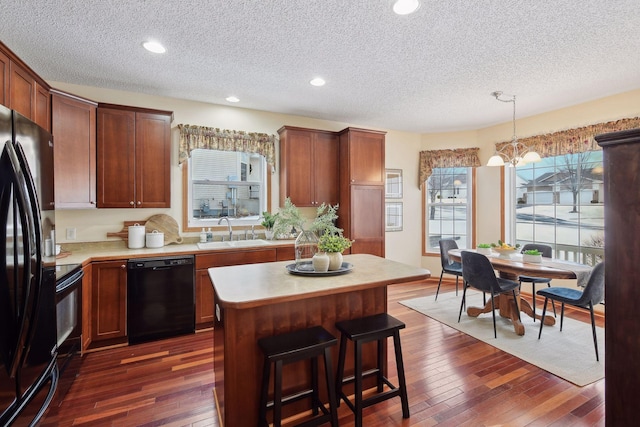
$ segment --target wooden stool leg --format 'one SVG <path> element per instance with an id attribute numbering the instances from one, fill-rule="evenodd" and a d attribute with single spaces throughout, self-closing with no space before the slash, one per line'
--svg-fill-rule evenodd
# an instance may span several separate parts
<path id="1" fill-rule="evenodd" d="M 311 398 L 312 408 L 312 413 L 314 416 L 318 415 L 318 405 L 321 404 L 319 397 L 318 388 L 318 360 L 316 356 L 311 359 L 311 380 L 312 394 Z"/>
<path id="2" fill-rule="evenodd" d="M 276 427 L 281 427 L 282 407 L 282 372 L 283 362 L 279 360 L 275 362 L 274 383 L 274 407 L 273 411 L 274 415 L 273 426 Z"/>
<path id="3" fill-rule="evenodd" d="M 383 377 L 384 379 L 383 370 L 383 359 L 384 361 L 383 347 L 384 339 L 378 339 L 377 342 L 377 392 L 382 394 L 384 384 Z"/>
<path id="4" fill-rule="evenodd" d="M 335 384 L 336 384 L 337 407 L 339 407 L 341 402 L 343 380 L 345 360 L 346 356 L 347 338 L 342 334 L 340 341 L 340 346 L 338 364 Z"/>
<path id="5" fill-rule="evenodd" d="M 331 416 L 331 427 L 338 427 L 337 404 L 336 394 L 335 387 L 333 380 L 332 372 L 333 372 L 331 356 L 331 351 L 328 346 L 324 351 L 325 374 L 328 394 L 329 400 L 329 408 Z"/>
<path id="6" fill-rule="evenodd" d="M 271 366 L 270 362 L 266 357 L 264 361 L 263 372 L 263 376 L 261 388 L 261 395 L 259 415 L 259 425 L 264 426 L 269 426 L 266 418 L 267 414 L 268 390 L 270 374 Z"/>
<path id="7" fill-rule="evenodd" d="M 354 365 L 355 387 L 355 427 L 362 427 L 363 396 L 362 398 L 363 389 L 362 380 L 362 345 L 361 341 L 357 340 L 354 343 L 354 355 L 355 361 Z"/>
<path id="8" fill-rule="evenodd" d="M 397 371 L 399 382 L 400 394 L 401 402 L 402 406 L 403 418 L 409 418 L 410 415 L 409 410 L 407 390 L 405 377 L 403 360 L 400 339 L 399 331 L 397 330 L 393 334 L 395 352 Z"/>

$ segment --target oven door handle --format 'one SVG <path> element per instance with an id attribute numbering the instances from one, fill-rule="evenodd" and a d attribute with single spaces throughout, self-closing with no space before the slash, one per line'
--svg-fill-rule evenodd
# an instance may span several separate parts
<path id="1" fill-rule="evenodd" d="M 56 286 L 56 294 L 60 294 L 66 290 L 70 287 L 76 285 L 76 283 L 80 281 L 84 275 L 84 271 L 80 270 L 69 277 L 60 282 Z"/>

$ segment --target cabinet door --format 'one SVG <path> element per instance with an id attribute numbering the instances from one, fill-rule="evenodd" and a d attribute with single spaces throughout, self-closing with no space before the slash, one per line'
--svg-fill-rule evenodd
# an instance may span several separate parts
<path id="1" fill-rule="evenodd" d="M 299 207 L 313 206 L 312 172 L 313 135 L 311 132 L 302 130 L 287 130 L 280 133 L 281 143 L 280 150 L 280 155 L 281 159 L 280 164 L 281 169 L 280 184 L 280 205 L 283 206 L 286 198 L 289 197 L 292 203 Z"/>
<path id="2" fill-rule="evenodd" d="M 94 342 L 126 337 L 126 308 L 127 276 L 126 261 L 97 262 L 92 265 L 91 296 L 91 341 Z"/>
<path id="3" fill-rule="evenodd" d="M 52 129 L 54 137 L 55 191 L 56 209 L 96 208 L 96 104 L 76 98 L 72 98 L 55 92 L 52 96 Z"/>
<path id="4" fill-rule="evenodd" d="M 81 317 L 82 331 L 81 346 L 83 352 L 88 349 L 92 341 L 92 320 L 93 320 L 91 311 L 92 303 L 92 289 L 91 285 L 92 281 L 92 265 L 90 264 L 83 268 L 84 275 L 82 279 L 82 302 Z"/>
<path id="5" fill-rule="evenodd" d="M 111 208 L 117 208 L 134 207 L 135 194 L 134 190 L 135 180 L 135 115 L 133 111 L 98 107 L 97 112 L 97 185 L 98 207 Z"/>
<path id="6" fill-rule="evenodd" d="M 385 159 L 385 137 L 384 133 L 362 130 L 359 129 L 355 130 L 352 129 L 348 131 L 348 166 L 351 184 L 361 184 L 368 185 L 375 184 L 384 185 Z"/>
<path id="7" fill-rule="evenodd" d="M 312 157 L 313 161 L 313 185 L 314 195 L 313 206 L 320 206 L 323 202 L 332 205 L 339 203 L 339 140 L 337 135 L 325 133 L 316 133 L 314 140 Z"/>
<path id="8" fill-rule="evenodd" d="M 34 114 L 33 121 L 45 129 L 51 131 L 51 112 L 50 105 L 51 103 L 50 99 L 51 95 L 48 89 L 35 82 L 35 89 L 34 93 L 35 97 L 34 104 Z"/>
<path id="9" fill-rule="evenodd" d="M 135 112 L 135 171 L 135 199 L 136 207 L 149 208 L 170 208 L 170 115 Z"/>
<path id="10" fill-rule="evenodd" d="M 10 107 L 29 119 L 33 120 L 35 115 L 35 100 L 36 82 L 32 75 L 13 61 L 10 61 L 10 77 L 9 86 L 10 96 L 9 94 Z"/>
<path id="11" fill-rule="evenodd" d="M 9 107 L 9 93 L 10 59 L 4 53 L 0 51 L 0 104 Z"/>
<path id="12" fill-rule="evenodd" d="M 373 186 L 353 185 L 351 188 L 351 207 L 350 211 L 351 219 L 351 231 L 349 236 L 354 242 L 351 249 L 351 253 L 367 253 L 379 256 L 384 257 L 384 242 L 385 238 L 384 217 L 384 186 Z"/>
<path id="13" fill-rule="evenodd" d="M 211 280 L 208 274 L 208 270 L 196 270 L 196 286 L 195 284 L 196 297 L 195 316 L 196 330 L 213 326 L 214 318 L 214 294 Z"/>

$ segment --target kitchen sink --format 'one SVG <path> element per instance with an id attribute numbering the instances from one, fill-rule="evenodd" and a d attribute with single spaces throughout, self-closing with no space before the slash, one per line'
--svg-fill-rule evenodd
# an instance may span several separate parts
<path id="1" fill-rule="evenodd" d="M 220 249 L 232 247 L 243 247 L 241 248 L 251 247 L 268 246 L 272 244 L 269 241 L 260 239 L 254 240 L 225 241 L 197 243 L 198 249 Z"/>

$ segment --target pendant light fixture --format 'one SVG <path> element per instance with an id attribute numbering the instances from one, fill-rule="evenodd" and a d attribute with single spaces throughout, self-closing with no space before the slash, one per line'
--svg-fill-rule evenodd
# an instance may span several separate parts
<path id="1" fill-rule="evenodd" d="M 537 162 L 541 160 L 539 154 L 532 150 L 524 144 L 518 141 L 516 134 L 516 95 L 506 95 L 501 91 L 496 91 L 491 93 L 498 101 L 505 102 L 509 102 L 513 103 L 513 134 L 511 143 L 505 146 L 501 149 L 495 151 L 493 156 L 488 161 L 487 166 L 502 166 L 509 162 L 509 167 L 522 166 L 528 163 Z M 510 146 L 512 153 L 509 154 L 504 151 Z"/>

